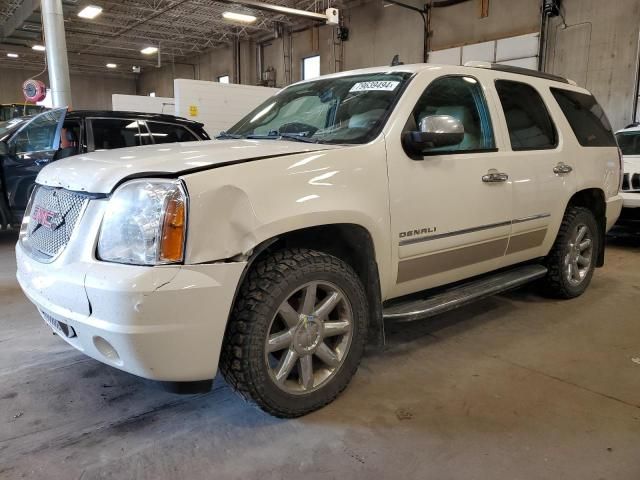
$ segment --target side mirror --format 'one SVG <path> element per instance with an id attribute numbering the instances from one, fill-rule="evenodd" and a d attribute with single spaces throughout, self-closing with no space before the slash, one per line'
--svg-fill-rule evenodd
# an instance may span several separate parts
<path id="1" fill-rule="evenodd" d="M 421 157 L 431 149 L 439 147 L 450 146 L 458 144 L 464 140 L 464 128 L 460 120 L 448 115 L 432 115 L 422 119 L 419 126 L 419 131 L 412 131 L 403 133 L 402 143 L 405 150 L 412 158 Z"/>
<path id="2" fill-rule="evenodd" d="M 0 141 L 0 155 L 7 155 L 9 152 L 9 147 L 6 142 L 2 141 Z"/>

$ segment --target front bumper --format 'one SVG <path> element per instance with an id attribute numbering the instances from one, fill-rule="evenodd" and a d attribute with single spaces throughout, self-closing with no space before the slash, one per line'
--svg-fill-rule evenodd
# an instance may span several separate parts
<path id="1" fill-rule="evenodd" d="M 29 299 L 33 302 L 50 325 L 60 321 L 72 328 L 68 336 L 58 329 L 57 333 L 72 346 L 97 360 L 139 376 L 155 380 L 172 381 L 194 381 L 211 379 L 215 376 L 227 320 L 238 283 L 246 264 L 242 262 L 176 266 L 145 267 L 113 264 L 90 259 L 72 259 L 66 252 L 52 264 L 40 263 L 28 256 L 19 242 L 16 248 L 18 270 L 17 277 L 21 287 Z"/>
<path id="2" fill-rule="evenodd" d="M 622 209 L 623 203 L 623 198 L 620 194 L 612 197 L 609 197 L 606 201 L 606 233 L 610 230 L 619 218 Z"/>
<path id="3" fill-rule="evenodd" d="M 621 190 L 620 195 L 623 199 L 623 208 L 640 208 L 640 192 L 622 192 Z"/>

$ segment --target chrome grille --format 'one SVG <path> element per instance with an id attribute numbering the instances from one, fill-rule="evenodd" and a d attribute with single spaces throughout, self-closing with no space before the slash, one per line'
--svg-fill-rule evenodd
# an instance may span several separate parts
<path id="1" fill-rule="evenodd" d="M 640 173 L 625 173 L 623 177 L 622 188 L 623 191 L 640 191 Z"/>
<path id="2" fill-rule="evenodd" d="M 29 218 L 26 235 L 24 241 L 31 251 L 40 255 L 49 260 L 62 252 L 70 240 L 72 233 L 85 205 L 89 200 L 88 196 L 58 188 L 39 186 L 34 192 L 30 203 Z"/>

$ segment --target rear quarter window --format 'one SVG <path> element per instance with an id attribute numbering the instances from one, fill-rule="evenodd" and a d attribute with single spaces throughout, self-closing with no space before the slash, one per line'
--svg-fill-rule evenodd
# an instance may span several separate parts
<path id="1" fill-rule="evenodd" d="M 580 145 L 587 147 L 608 147 L 617 146 L 616 141 L 610 124 L 603 109 L 592 95 L 556 88 L 551 88 L 551 92 L 558 103 L 573 131 Z"/>

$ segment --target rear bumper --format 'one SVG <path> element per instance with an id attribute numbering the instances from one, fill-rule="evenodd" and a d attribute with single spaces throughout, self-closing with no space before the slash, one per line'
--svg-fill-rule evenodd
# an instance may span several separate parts
<path id="1" fill-rule="evenodd" d="M 154 380 L 173 381 L 191 381 L 211 379 L 215 376 L 227 319 L 239 280 L 246 264 L 242 262 L 186 266 L 143 267 L 112 264 L 94 260 L 74 263 L 65 268 L 56 268 L 51 264 L 42 264 L 28 256 L 18 242 L 16 250 L 18 268 L 17 277 L 21 287 L 29 299 L 33 302 L 50 325 L 61 321 L 69 327 L 70 336 L 53 327 L 62 338 L 75 348 L 100 361 L 136 375 Z"/>

